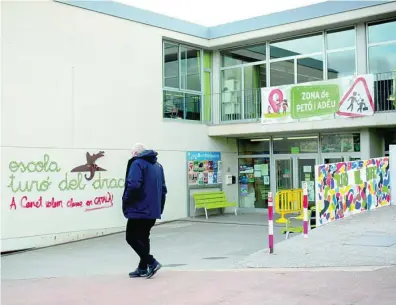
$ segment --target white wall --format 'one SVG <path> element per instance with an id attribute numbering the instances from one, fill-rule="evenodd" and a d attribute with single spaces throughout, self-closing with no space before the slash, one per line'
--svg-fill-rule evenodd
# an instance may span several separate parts
<path id="1" fill-rule="evenodd" d="M 134 142 L 143 142 L 159 152 L 159 160 L 164 165 L 169 191 L 168 200 L 164 215 L 165 221 L 187 216 L 186 193 L 186 151 L 221 151 L 225 159 L 224 166 L 236 166 L 236 143 L 225 139 L 213 140 L 207 136 L 207 127 L 201 124 L 182 122 L 171 122 L 162 120 L 162 41 L 165 37 L 203 46 L 207 44 L 206 40 L 188 36 L 49 1 L 38 2 L 3 2 L 2 28 L 2 49 L 3 53 L 2 78 L 3 85 L 2 102 L 2 168 L 7 169 L 10 162 L 16 160 L 21 162 L 38 161 L 44 153 L 50 153 L 69 170 L 87 152 L 94 153 L 102 149 L 109 155 L 106 166 L 112 169 L 111 175 L 123 178 L 129 151 Z M 117 205 L 111 213 L 109 208 L 101 211 L 109 218 L 77 216 L 66 209 L 38 211 L 9 209 L 12 194 L 7 186 L 9 172 L 4 169 L 2 188 L 3 250 L 32 246 L 41 246 L 110 232 L 110 226 L 120 231 L 125 223 L 120 210 L 120 189 L 114 196 Z M 33 173 L 30 177 L 20 176 L 23 180 L 46 179 L 46 175 L 37 177 Z M 52 182 L 60 177 L 49 175 Z M 53 195 L 59 196 L 55 188 Z M 84 196 L 96 195 L 88 192 Z"/>
<path id="2" fill-rule="evenodd" d="M 389 150 L 389 155 L 391 179 L 391 204 L 396 205 L 396 180 L 394 176 L 396 176 L 396 145 L 390 145 Z"/>

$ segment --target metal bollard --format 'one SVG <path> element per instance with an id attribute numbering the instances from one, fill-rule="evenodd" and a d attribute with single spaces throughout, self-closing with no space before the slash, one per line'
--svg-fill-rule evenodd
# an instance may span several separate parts
<path id="1" fill-rule="evenodd" d="M 274 232 L 273 225 L 274 227 L 273 218 L 273 201 L 272 192 L 269 192 L 268 195 L 268 237 L 269 249 L 269 253 L 272 254 L 274 250 L 274 238 L 273 233 Z"/>

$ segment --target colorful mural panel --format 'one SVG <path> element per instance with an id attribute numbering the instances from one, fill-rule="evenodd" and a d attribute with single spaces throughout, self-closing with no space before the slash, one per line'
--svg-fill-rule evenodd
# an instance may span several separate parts
<path id="1" fill-rule="evenodd" d="M 316 179 L 317 199 L 316 203 L 317 211 L 318 225 L 322 225 L 348 216 L 390 204 L 390 178 L 389 157 L 382 158 L 327 164 L 316 166 Z"/>

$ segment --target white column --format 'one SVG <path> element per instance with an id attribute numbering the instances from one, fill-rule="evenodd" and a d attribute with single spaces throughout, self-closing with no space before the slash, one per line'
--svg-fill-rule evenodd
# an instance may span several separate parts
<path id="1" fill-rule="evenodd" d="M 396 145 L 390 145 L 389 148 L 390 171 L 391 196 L 391 204 L 396 205 Z"/>
<path id="2" fill-rule="evenodd" d="M 358 75 L 365 74 L 369 72 L 368 70 L 367 63 L 367 56 L 366 27 L 364 23 L 359 23 L 356 27 L 356 47 L 357 65 L 356 70 Z"/>
<path id="3" fill-rule="evenodd" d="M 360 144 L 361 158 L 363 160 L 371 159 L 370 158 L 370 130 L 367 128 L 361 130 Z"/>

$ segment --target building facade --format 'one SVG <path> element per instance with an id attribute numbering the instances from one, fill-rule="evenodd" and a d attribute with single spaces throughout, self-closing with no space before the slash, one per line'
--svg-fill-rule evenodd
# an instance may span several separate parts
<path id="1" fill-rule="evenodd" d="M 241 209 L 258 210 L 267 208 L 267 191 L 299 187 L 303 177 L 314 174 L 313 169 L 315 164 L 385 156 L 390 145 L 396 143 L 396 109 L 394 101 L 396 81 L 396 1 L 346 1 L 326 2 L 298 9 L 208 28 L 156 14 L 114 2 L 73 1 L 9 2 L 2 2 L 2 164 L 2 251 L 30 248 L 121 231 L 125 223 L 120 206 L 125 168 L 133 142 L 142 142 L 158 151 L 160 162 L 164 165 L 169 193 L 163 220 L 176 220 L 191 215 L 192 205 L 191 193 L 210 186 L 189 185 L 187 152 L 215 152 L 221 154 L 221 176 L 229 175 L 237 177 L 236 185 L 220 179 L 210 187 L 224 190 L 230 201 L 237 201 Z M 285 123 L 262 124 L 262 88 L 333 80 L 367 74 L 374 75 L 374 115 L 348 119 L 336 117 L 324 120 L 302 120 Z M 84 172 L 83 167 L 97 161 L 104 171 Z M 239 180 L 248 175 L 247 187 L 242 192 Z M 258 167 L 263 174 L 259 177 L 250 177 Z"/>

